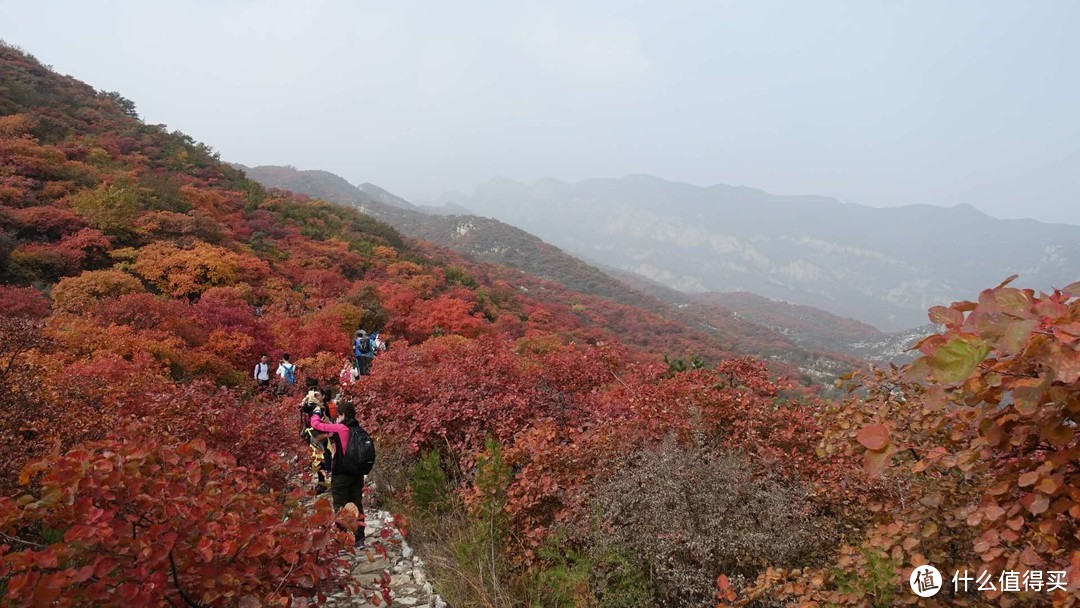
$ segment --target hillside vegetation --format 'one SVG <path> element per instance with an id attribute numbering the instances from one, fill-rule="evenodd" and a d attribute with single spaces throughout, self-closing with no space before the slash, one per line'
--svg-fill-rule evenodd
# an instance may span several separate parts
<path id="1" fill-rule="evenodd" d="M 1080 410 L 1080 283 L 1046 294 L 1002 285 L 929 313 L 944 330 L 919 344 L 921 357 L 908 368 L 853 374 L 848 397 L 831 402 L 685 324 L 403 237 L 394 228 L 354 209 L 263 188 L 187 136 L 138 121 L 134 103 L 52 72 L 23 51 L 0 45 L 0 588 L 5 606 L 298 606 L 346 588 L 382 605 L 390 578 L 354 580 L 343 559 L 356 516 L 308 495 L 307 449 L 297 436 L 297 395 L 259 391 L 249 380 L 257 356 L 290 353 L 304 379 L 336 380 L 355 328 L 382 329 L 392 346 L 372 364 L 372 375 L 341 388 L 380 447 L 372 498 L 392 507 L 430 565 L 436 588 L 456 606 L 885 606 L 915 598 L 904 587 L 912 568 L 930 561 L 943 571 L 1060 571 L 1063 587 L 998 594 L 939 594 L 944 604 L 1076 603 L 1080 569 L 1077 421 Z"/>
<path id="2" fill-rule="evenodd" d="M 731 315 L 734 310 L 713 305 L 698 304 L 683 294 L 668 289 L 655 294 L 633 277 L 617 276 L 592 266 L 527 232 L 494 219 L 472 215 L 442 215 L 426 213 L 419 207 L 369 184 L 356 188 L 339 176 L 323 171 L 302 171 L 289 167 L 263 166 L 243 169 L 266 187 L 285 189 L 351 206 L 390 224 L 408 236 L 443 245 L 472 259 L 517 269 L 529 275 L 556 283 L 576 293 L 572 297 L 580 298 L 583 294 L 646 311 L 665 321 L 665 331 L 684 326 L 693 328 L 699 356 L 708 356 L 709 345 L 718 345 L 727 352 L 767 357 L 777 372 L 795 375 L 805 382 L 829 384 L 839 375 L 860 364 L 861 356 L 854 356 L 843 342 L 808 340 L 806 346 L 792 338 L 788 326 L 768 326 L 746 316 L 737 319 Z M 652 346 L 666 339 L 666 335 L 638 336 L 661 328 L 626 324 L 612 326 Z M 832 328 L 839 319 L 819 311 L 822 322 L 817 328 Z M 839 347 L 835 349 L 820 346 L 825 343 Z"/>

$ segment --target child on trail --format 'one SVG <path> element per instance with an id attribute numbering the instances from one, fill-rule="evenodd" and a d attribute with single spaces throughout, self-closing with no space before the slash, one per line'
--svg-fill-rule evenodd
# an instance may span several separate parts
<path id="1" fill-rule="evenodd" d="M 259 387 L 264 389 L 268 386 L 270 381 L 269 370 L 269 359 L 268 355 L 264 354 L 256 365 L 253 374 L 254 379 L 257 381 Z"/>
<path id="2" fill-rule="evenodd" d="M 339 510 L 350 502 L 355 505 L 359 513 L 360 524 L 355 533 L 355 543 L 357 547 L 364 547 L 364 515 L 362 503 L 364 482 L 364 476 L 370 471 L 375 459 L 374 445 L 369 435 L 357 422 L 355 405 L 350 402 L 344 402 L 338 405 L 339 414 L 335 423 L 324 422 L 321 414 L 313 414 L 310 421 L 311 427 L 315 430 L 331 434 L 333 445 L 332 473 L 330 489 L 335 510 Z"/>

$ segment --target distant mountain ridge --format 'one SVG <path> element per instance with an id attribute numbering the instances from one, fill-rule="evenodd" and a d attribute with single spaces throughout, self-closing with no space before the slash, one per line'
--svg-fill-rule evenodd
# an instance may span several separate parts
<path id="1" fill-rule="evenodd" d="M 373 201 L 381 203 L 395 208 L 411 210 L 419 210 L 419 208 L 403 198 L 393 194 L 380 187 L 366 182 L 356 187 L 360 194 L 364 195 Z"/>
<path id="2" fill-rule="evenodd" d="M 456 202 L 478 213 L 516 225 L 592 263 L 629 271 L 686 292 L 743 291 L 825 310 L 891 331 L 925 324 L 927 307 L 967 297 L 1013 273 L 1021 274 L 1020 284 L 1041 289 L 1067 284 L 1080 275 L 1080 227 L 1023 220 L 996 220 L 965 204 L 950 208 L 921 205 L 887 208 L 864 207 L 821 196 L 777 196 L 752 188 L 721 185 L 702 187 L 633 174 L 621 179 L 591 179 L 572 184 L 548 178 L 529 185 L 499 177 L 478 187 L 472 195 L 442 196 L 437 202 Z"/>
<path id="3" fill-rule="evenodd" d="M 339 185 L 346 181 L 336 176 L 325 184 L 311 183 L 326 172 L 303 172 L 287 167 L 248 167 L 233 165 L 267 186 L 282 188 L 291 184 L 297 193 L 313 196 L 322 192 L 324 200 L 352 206 L 394 227 L 405 235 L 445 246 L 478 260 L 518 269 L 522 272 L 558 283 L 571 290 L 605 298 L 614 302 L 656 312 L 662 316 L 722 340 L 732 351 L 756 354 L 766 359 L 794 364 L 816 380 L 824 380 L 856 362 L 842 340 L 833 342 L 837 349 L 816 348 L 825 340 L 804 339 L 805 346 L 798 343 L 800 338 L 779 325 L 769 327 L 735 311 L 707 301 L 694 301 L 688 296 L 632 275 L 598 269 L 523 230 L 494 219 L 469 215 L 439 215 L 425 213 L 424 209 L 371 184 L 344 188 Z M 821 311 L 815 311 L 826 319 L 821 326 L 829 327 L 846 322 Z M 883 334 L 869 327 L 867 332 L 857 337 L 863 340 L 879 339 Z M 289 175 L 289 171 L 305 175 Z"/>
<path id="4" fill-rule="evenodd" d="M 365 183 L 355 186 L 342 177 L 330 172 L 321 170 L 301 170 L 289 165 L 278 166 L 268 165 L 251 167 L 238 163 L 227 163 L 232 167 L 243 171 L 252 178 L 266 186 L 303 194 L 319 199 L 341 204 L 374 203 L 388 207 L 435 215 L 471 214 L 469 210 L 453 202 L 439 205 L 415 204 L 372 183 Z"/>
<path id="5" fill-rule="evenodd" d="M 601 296 L 623 304 L 638 305 L 643 294 L 627 287 L 624 283 L 520 229 L 494 219 L 472 215 L 459 206 L 416 205 L 374 184 L 366 183 L 355 186 L 336 174 L 320 170 L 301 170 L 291 166 L 247 166 L 237 163 L 229 164 L 264 185 L 354 207 L 390 224 L 408 236 L 433 242 L 487 262 L 514 267 L 539 277 L 557 282 L 571 289 Z M 457 208 L 464 210 L 463 214 L 451 215 L 429 211 L 434 209 L 451 210 Z M 661 299 L 668 299 L 662 295 L 652 294 Z"/>
<path id="6" fill-rule="evenodd" d="M 341 177 L 331 172 L 318 170 L 299 170 L 291 166 L 268 166 L 250 167 L 237 163 L 227 163 L 232 167 L 243 171 L 251 178 L 267 186 L 304 194 L 318 199 L 331 201 L 346 200 L 368 196 L 367 194 Z"/>
<path id="7" fill-rule="evenodd" d="M 355 186 L 333 173 L 314 170 L 303 171 L 287 166 L 270 166 L 248 167 L 233 162 L 232 167 L 243 170 L 248 176 L 268 187 L 283 189 L 328 201 L 355 207 L 395 227 L 408 236 L 433 242 L 472 256 L 478 260 L 514 267 L 539 277 L 557 282 L 573 290 L 601 296 L 623 304 L 638 305 L 642 294 L 634 292 L 618 280 L 522 230 L 494 219 L 470 215 L 450 215 L 455 208 L 452 204 L 445 207 L 416 205 L 373 184 L 367 183 Z"/>

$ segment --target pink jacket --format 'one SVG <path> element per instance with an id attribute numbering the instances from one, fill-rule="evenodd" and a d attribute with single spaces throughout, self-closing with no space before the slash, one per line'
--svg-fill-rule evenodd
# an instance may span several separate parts
<path id="1" fill-rule="evenodd" d="M 342 452 L 347 448 L 350 432 L 349 427 L 343 424 L 333 423 L 323 423 L 319 415 L 313 415 L 310 420 L 310 424 L 312 428 L 320 432 L 333 433 L 337 434 L 340 444 Z"/>

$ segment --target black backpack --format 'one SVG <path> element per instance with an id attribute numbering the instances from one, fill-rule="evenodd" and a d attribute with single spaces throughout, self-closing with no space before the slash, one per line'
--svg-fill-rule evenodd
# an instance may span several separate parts
<path id="1" fill-rule="evenodd" d="M 370 435 L 361 427 L 357 421 L 353 420 L 346 423 L 350 431 L 348 443 L 335 468 L 341 472 L 350 475 L 367 475 L 373 468 L 376 458 L 375 445 Z"/>

